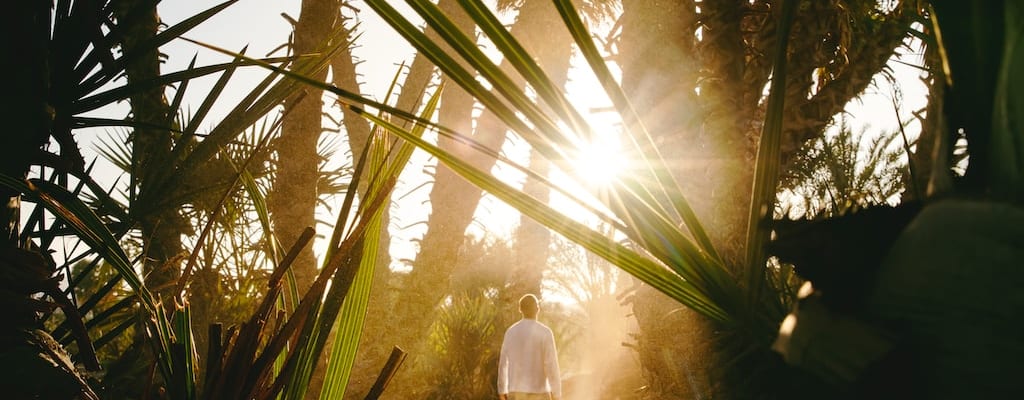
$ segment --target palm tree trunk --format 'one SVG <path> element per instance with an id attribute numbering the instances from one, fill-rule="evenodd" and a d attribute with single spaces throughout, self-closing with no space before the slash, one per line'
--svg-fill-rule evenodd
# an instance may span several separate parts
<path id="1" fill-rule="evenodd" d="M 521 216 L 519 224 L 514 233 L 514 243 L 515 264 L 511 266 L 515 272 L 512 274 L 518 293 L 533 293 L 541 296 L 543 273 L 547 265 L 551 233 L 549 229 L 526 216 Z M 523 192 L 546 204 L 550 197 L 550 188 L 543 183 L 528 177 L 523 186 Z M 550 162 L 531 148 L 529 168 L 541 176 L 546 176 L 550 168 Z"/>
<path id="2" fill-rule="evenodd" d="M 316 227 L 315 216 L 317 201 L 317 184 L 319 176 L 319 161 L 317 146 L 322 131 L 323 91 L 305 85 L 302 90 L 285 101 L 286 114 L 282 123 L 281 135 L 276 144 L 277 167 L 273 190 L 268 199 L 268 208 L 273 218 L 275 234 L 282 244 L 289 245 L 297 241 L 302 231 L 307 227 Z M 318 52 L 334 29 L 341 4 L 339 0 L 303 0 L 294 30 L 292 52 L 299 56 Z M 294 262 L 292 268 L 300 294 L 305 292 L 316 278 L 318 267 L 312 248 L 307 246 L 300 253 Z M 319 394 L 326 370 L 327 357 L 319 357 L 306 394 L 306 398 L 316 398 Z M 327 70 L 313 71 L 311 78 L 321 81 L 326 80 Z"/>
<path id="3" fill-rule="evenodd" d="M 379 250 L 375 266 L 367 313 L 359 348 L 346 390 L 345 398 L 362 399 L 369 390 L 384 362 L 392 345 L 379 339 L 376 333 L 383 330 L 386 322 L 381 311 L 389 309 L 389 283 L 394 275 L 390 269 L 391 258 L 389 252 L 391 237 L 385 228 L 379 238 Z M 332 78 L 334 85 L 354 93 L 360 92 L 355 56 L 351 53 L 352 46 L 343 46 L 338 54 L 331 60 Z M 342 106 L 343 117 L 342 122 L 347 135 L 350 151 L 353 157 L 358 157 L 367 145 L 371 134 L 371 127 L 367 120 Z M 338 40 L 349 41 L 353 39 L 355 32 L 351 30 L 344 30 Z M 366 198 L 368 181 L 364 179 L 357 190 L 362 198 Z M 399 103 L 411 98 L 416 90 L 402 91 L 399 97 Z M 383 221 L 388 221 L 390 217 L 389 207 L 383 208 Z M 421 62 L 416 68 L 429 72 L 429 65 Z M 414 86 L 417 79 L 411 75 L 406 82 Z M 343 24 L 348 23 L 347 18 L 341 14 L 339 21 Z M 429 73 L 425 73 L 419 81 L 429 80 Z M 405 110 L 413 108 L 400 108 Z"/>
<path id="4" fill-rule="evenodd" d="M 520 8 L 516 23 L 512 32 L 528 52 L 536 58 L 539 65 L 549 76 L 556 87 L 563 88 L 567 82 L 572 52 L 572 39 L 567 29 L 562 28 L 560 17 L 549 1 L 527 0 Z M 516 260 L 514 276 L 523 293 L 541 294 L 541 283 L 547 263 L 551 234 L 550 230 L 526 216 L 521 216 L 519 226 L 514 234 L 514 249 Z M 523 192 L 545 203 L 550 199 L 550 188 L 543 183 L 529 177 L 524 183 Z M 551 163 L 531 148 L 528 167 L 540 176 L 547 176 Z"/>
<path id="5" fill-rule="evenodd" d="M 306 86 L 303 91 L 287 99 L 285 105 L 287 112 L 283 122 L 281 135 L 276 145 L 278 159 L 276 175 L 273 190 L 268 199 L 268 206 L 273 218 L 275 232 L 280 242 L 287 245 L 295 242 L 306 227 L 315 227 L 315 211 L 317 196 L 318 164 L 317 145 L 322 129 L 322 90 Z M 303 0 L 294 33 L 293 53 L 297 55 L 315 53 L 333 30 L 340 6 L 339 0 Z M 316 260 L 311 249 L 306 246 L 293 264 L 293 269 L 300 293 L 304 293 L 315 278 L 317 270 Z M 326 77 L 326 70 L 314 74 L 311 78 L 323 81 Z"/>
<path id="6" fill-rule="evenodd" d="M 332 76 L 333 84 L 337 87 L 356 93 L 360 93 L 360 86 L 356 69 L 355 57 L 351 51 L 351 46 L 343 46 L 341 51 L 331 60 Z M 351 153 L 355 157 L 362 153 L 368 143 L 371 133 L 371 126 L 367 120 L 346 108 L 342 107 L 343 118 L 342 123 L 346 132 Z M 391 259 L 389 251 L 380 251 L 376 262 L 374 286 L 385 285 L 391 274 L 389 268 Z M 385 228 L 381 232 L 378 248 L 386 250 L 390 248 L 391 237 Z M 360 180 L 359 192 L 364 199 L 370 194 L 367 192 L 368 180 Z M 353 39 L 353 32 L 349 30 L 344 30 L 338 40 L 347 42 Z M 382 209 L 383 221 L 389 221 L 389 207 Z M 341 23 L 347 23 L 345 16 L 339 16 Z"/>
<path id="7" fill-rule="evenodd" d="M 142 198 L 148 190 L 144 189 L 149 176 L 160 169 L 171 149 L 172 139 L 170 130 L 166 128 L 171 111 L 162 86 L 146 90 L 134 95 L 130 99 L 133 120 L 147 126 L 134 128 L 132 147 L 132 177 L 140 191 L 139 202 L 132 207 L 148 210 L 139 215 L 146 254 L 144 266 L 147 287 L 163 299 L 165 308 L 172 312 L 175 285 L 181 273 L 179 262 L 174 260 L 183 250 L 181 235 L 189 230 L 189 226 L 176 207 L 170 206 L 166 207 L 148 208 L 151 199 Z M 157 33 L 159 22 L 155 4 L 143 1 L 123 0 L 117 4 L 117 17 L 123 19 L 134 19 L 122 42 L 125 52 L 132 52 L 137 46 Z M 126 67 L 126 73 L 129 84 L 156 78 L 160 75 L 160 61 L 157 49 L 151 49 L 145 54 L 135 58 Z"/>
<path id="8" fill-rule="evenodd" d="M 684 184 L 683 189 L 695 203 L 694 208 L 728 267 L 739 272 L 745 254 L 746 208 L 750 200 L 753 172 L 751 160 L 755 159 L 757 136 L 760 130 L 752 120 L 758 109 L 758 103 L 747 99 L 759 97 L 759 93 L 746 93 L 744 82 L 746 50 L 741 31 L 745 7 L 739 2 L 718 1 L 701 4 L 701 26 L 705 34 L 700 42 L 701 50 L 699 54 L 705 74 L 699 85 L 703 123 L 692 143 L 688 145 L 690 152 L 696 147 L 704 156 L 696 162 L 709 172 L 694 179 L 694 169 L 675 175 Z M 686 187 L 692 182 L 692 189 Z"/>
<path id="9" fill-rule="evenodd" d="M 143 269 L 146 287 L 160 299 L 168 315 L 174 312 L 177 282 L 181 274 L 179 254 L 183 252 L 181 237 L 190 227 L 175 206 L 152 206 L 158 202 L 147 198 L 147 185 L 153 175 L 161 169 L 171 148 L 171 132 L 167 128 L 171 111 L 162 86 L 135 93 L 130 99 L 133 120 L 145 124 L 145 127 L 136 127 L 132 134 L 132 163 L 131 170 L 132 188 L 137 191 L 130 207 L 138 219 L 144 247 Z M 121 25 L 130 27 L 124 34 L 121 45 L 126 53 L 134 52 L 136 47 L 156 34 L 159 22 L 155 3 L 135 0 L 122 0 L 114 3 L 115 15 L 119 20 L 132 21 Z M 152 365 L 156 356 L 152 353 L 140 321 L 131 347 L 109 369 L 129 374 L 141 372 L 141 365 Z M 158 50 L 152 49 L 134 59 L 124 68 L 129 84 L 156 78 L 161 74 Z M 148 387 L 144 381 L 133 381 L 114 390 L 118 393 L 136 395 L 154 392 L 160 384 Z"/>
<path id="10" fill-rule="evenodd" d="M 427 221 L 427 230 L 420 244 L 420 250 L 413 262 L 413 269 L 405 279 L 405 283 L 396 300 L 396 306 L 389 323 L 390 327 L 402 327 L 395 331 L 394 344 L 412 351 L 413 356 L 406 360 L 407 368 L 415 363 L 416 350 L 423 343 L 436 306 L 447 292 L 448 280 L 464 241 L 464 235 L 482 196 L 482 191 L 442 165 L 437 165 L 433 186 L 429 195 L 431 211 Z M 473 132 L 472 125 L 473 98 L 466 92 L 454 85 L 447 85 L 442 96 L 438 119 L 440 124 L 461 133 Z M 481 157 L 467 146 L 445 137 L 438 137 L 438 146 L 471 161 L 480 168 L 488 171 L 495 162 Z M 452 1 L 442 1 L 439 5 L 458 27 L 462 31 L 472 35 L 473 29 L 472 20 Z M 499 148 L 504 138 L 504 130 L 491 131 L 478 129 L 473 138 L 491 148 Z"/>

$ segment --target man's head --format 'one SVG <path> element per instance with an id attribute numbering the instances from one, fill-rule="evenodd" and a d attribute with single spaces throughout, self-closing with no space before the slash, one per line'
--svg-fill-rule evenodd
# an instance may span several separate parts
<path id="1" fill-rule="evenodd" d="M 525 318 L 536 319 L 537 315 L 539 311 L 539 302 L 536 296 L 532 294 L 526 294 L 520 298 L 519 303 L 519 309 Z"/>

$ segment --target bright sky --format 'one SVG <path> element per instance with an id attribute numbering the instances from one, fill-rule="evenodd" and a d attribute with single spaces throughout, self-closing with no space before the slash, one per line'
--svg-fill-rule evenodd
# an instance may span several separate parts
<path id="1" fill-rule="evenodd" d="M 298 19 L 300 0 L 240 0 L 186 35 L 190 38 L 231 50 L 237 51 L 248 45 L 248 56 L 262 57 L 287 42 L 292 26 L 281 14 L 286 14 L 294 19 Z M 359 30 L 361 34 L 355 53 L 364 62 L 357 67 L 364 76 L 363 92 L 371 96 L 384 94 L 397 67 L 403 60 L 410 60 L 414 54 L 412 47 L 407 44 L 383 22 L 366 6 L 360 7 L 361 2 L 355 2 L 355 7 L 361 11 L 356 17 L 361 21 Z M 170 57 L 165 65 L 165 71 L 184 69 L 194 53 L 198 55 L 197 65 L 230 61 L 229 57 L 183 41 L 171 43 L 163 49 Z M 195 1 L 166 1 L 160 3 L 159 14 L 166 24 L 173 24 L 220 3 L 212 0 Z M 247 76 L 254 80 L 265 76 L 267 72 L 253 68 Z M 243 76 L 235 81 L 243 88 L 252 81 Z M 225 104 L 221 110 L 221 115 L 230 106 Z M 204 90 L 193 90 L 198 96 Z M 284 54 L 279 50 L 274 55 L 279 56 Z"/>

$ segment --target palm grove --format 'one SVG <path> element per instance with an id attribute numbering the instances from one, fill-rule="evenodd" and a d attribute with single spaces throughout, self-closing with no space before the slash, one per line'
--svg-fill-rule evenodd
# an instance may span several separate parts
<path id="1" fill-rule="evenodd" d="M 3 159 L 3 188 L 9 198 L 3 261 L 5 392 L 18 397 L 73 398 L 327 398 L 389 395 L 398 398 L 478 398 L 493 395 L 493 350 L 520 294 L 541 289 L 554 231 L 631 275 L 635 284 L 621 297 L 638 325 L 631 344 L 642 373 L 625 395 L 644 399 L 822 397 L 908 394 L 955 397 L 968 387 L 998 396 L 1016 389 L 1007 374 L 1018 371 L 1021 297 L 993 298 L 984 293 L 1015 293 L 1021 233 L 1020 109 L 1021 6 L 1014 2 L 822 1 L 498 1 L 408 1 L 426 25 L 416 25 L 384 1 L 303 0 L 284 56 L 256 59 L 235 48 L 230 62 L 162 71 L 160 48 L 235 2 L 228 1 L 173 26 L 161 26 L 156 1 L 54 1 L 13 3 L 4 26 L 12 66 L 7 120 L 15 121 Z M 554 188 L 546 178 L 554 167 L 563 171 L 588 133 L 587 122 L 563 97 L 574 52 L 598 78 L 622 119 L 623 152 L 640 162 L 609 185 L 578 194 L 602 200 L 598 216 L 616 235 L 577 222 L 547 204 Z M 918 137 L 892 131 L 870 147 L 851 142 L 846 128 L 836 139 L 825 132 L 909 44 L 923 48 L 927 106 L 917 114 Z M 431 212 L 409 273 L 390 271 L 388 226 L 391 193 L 415 146 L 439 160 L 430 187 Z M 379 102 L 362 96 L 353 48 L 361 43 L 356 12 L 376 12 L 419 51 L 396 79 L 397 94 Z M 485 191 L 524 213 L 508 247 L 483 245 L 463 238 Z M 513 187 L 490 174 L 511 137 L 530 144 L 525 183 Z M 223 116 L 207 115 L 238 68 L 265 70 L 267 75 Z M 821 222 L 772 222 L 779 190 L 803 193 Z M 328 166 L 323 142 L 332 130 L 343 132 L 349 158 L 343 167 Z M 95 145 L 102 162 L 83 158 L 87 127 L 119 132 Z M 190 81 L 207 76 L 216 82 L 198 105 L 182 105 Z M 89 176 L 97 162 L 111 163 L 125 173 L 106 188 Z M 315 209 L 331 195 L 338 220 L 318 225 Z M 309 241 L 325 224 L 326 254 L 314 257 Z M 504 55 L 497 64 L 477 49 L 484 36 Z M 586 26 L 613 26 L 598 50 Z M 815 288 L 788 317 L 804 279 Z M 386 362 L 394 345 L 409 352 L 404 364 Z M 126 102 L 131 110 L 125 117 L 98 112 Z M 439 364 L 451 369 L 457 378 L 430 375 Z M 337 126 L 324 125 L 323 113 L 343 115 Z M 507 30 L 493 14 L 516 15 Z M 475 273 L 470 259 L 497 266 Z M 865 150 L 872 166 L 855 167 Z M 949 254 L 922 250 L 942 243 Z M 874 206 L 900 197 L 897 208 Z"/>

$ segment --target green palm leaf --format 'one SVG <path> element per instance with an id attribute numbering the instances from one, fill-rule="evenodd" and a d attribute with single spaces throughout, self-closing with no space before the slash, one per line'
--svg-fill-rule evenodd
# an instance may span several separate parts
<path id="1" fill-rule="evenodd" d="M 321 392 L 321 398 L 342 398 L 354 363 L 368 306 L 375 268 L 387 268 L 387 265 L 376 265 L 379 241 L 374 239 L 380 236 L 383 225 L 383 213 L 378 211 L 372 218 L 367 237 L 371 239 L 363 242 L 362 260 L 349 293 L 343 302 L 340 316 L 335 327 L 337 335 L 329 360 L 324 387 Z M 384 167 L 368 173 L 377 174 L 382 178 L 371 181 L 366 193 L 381 193 L 387 182 L 397 178 L 409 161 L 415 147 L 409 142 L 401 142 L 394 157 L 389 160 L 390 147 L 383 130 L 376 130 L 375 139 L 371 141 L 372 149 L 371 165 L 378 165 Z M 439 103 L 441 90 L 439 88 L 426 103 L 420 118 L 430 120 Z M 421 137 L 425 130 L 424 125 L 415 125 L 409 134 Z M 397 77 L 392 83 L 392 87 L 397 85 Z"/>
<path id="2" fill-rule="evenodd" d="M 49 182 L 40 180 L 20 181 L 5 175 L 0 175 L 0 183 L 10 189 L 24 194 L 29 199 L 39 203 L 69 226 L 73 228 L 77 235 L 119 272 L 125 281 L 136 293 L 143 305 L 151 312 L 157 308 L 155 301 L 130 262 L 128 257 L 105 225 L 90 208 L 64 188 Z"/>
<path id="3" fill-rule="evenodd" d="M 474 183 L 483 184 L 482 188 L 505 200 L 517 199 L 510 204 L 555 230 L 589 244 L 588 249 L 604 255 L 661 290 L 718 320 L 730 320 L 736 306 L 730 303 L 738 297 L 738 287 L 725 270 L 677 186 L 658 157 L 648 158 L 650 177 L 626 177 L 616 183 L 613 198 L 605 204 L 628 226 L 624 233 L 659 261 L 655 262 L 630 251 L 630 257 L 619 258 L 612 252 L 607 251 L 608 241 L 588 228 L 572 221 L 512 189 L 485 183 L 486 173 L 469 177 L 470 172 L 463 168 L 456 168 L 454 159 L 446 160 L 433 150 L 427 150 Z M 573 152 L 572 143 L 553 120 L 572 127 L 575 111 L 564 110 L 542 114 L 537 106 L 523 96 L 493 64 L 470 49 L 458 49 L 465 39 L 449 27 L 450 23 L 427 4 L 414 4 L 432 27 L 449 34 L 442 36 L 505 97 L 500 100 L 492 93 L 483 89 L 476 80 L 438 46 L 430 42 L 402 16 L 382 1 L 368 1 L 369 5 L 424 54 L 428 56 L 457 83 L 479 99 L 485 106 L 492 107 L 500 118 L 552 161 L 565 167 L 563 154 Z M 474 2 L 461 3 L 478 23 L 503 39 L 493 39 L 501 51 L 532 78 L 531 85 L 542 87 L 536 91 L 550 94 L 549 107 L 568 107 L 558 99 L 558 93 L 517 47 L 486 9 Z M 577 35 L 587 40 L 579 46 L 596 51 L 569 4 L 560 4 L 565 19 L 577 21 Z M 674 221 L 677 215 L 683 218 L 685 225 L 702 245 L 696 246 Z M 511 113 L 506 103 L 526 115 L 534 128 Z M 606 80 L 611 89 L 624 97 L 613 80 Z M 655 187 L 657 195 L 642 182 L 662 182 Z M 628 111 L 628 102 L 623 101 L 616 105 Z M 539 209 L 546 209 L 544 217 L 535 214 Z M 671 209 L 665 209 L 666 200 Z"/>
<path id="4" fill-rule="evenodd" d="M 765 265 L 764 249 L 770 237 L 770 228 L 766 225 L 767 219 L 772 217 L 771 213 L 776 196 L 780 165 L 780 144 L 783 131 L 782 120 L 785 95 L 787 56 L 787 45 L 789 38 L 789 31 L 796 12 L 796 5 L 794 1 L 782 1 L 782 18 L 777 28 L 777 40 L 774 57 L 770 91 L 768 99 L 768 107 L 760 141 L 755 170 L 755 182 L 752 195 L 747 234 L 747 286 L 749 290 L 748 303 L 762 301 L 760 289 L 763 288 Z"/>
<path id="5" fill-rule="evenodd" d="M 382 127 L 423 149 L 469 181 L 555 231 L 578 243 L 668 295 L 686 304 L 716 320 L 727 322 L 729 318 L 728 314 L 690 282 L 681 279 L 663 266 L 596 231 L 572 219 L 490 175 L 472 166 L 455 156 L 382 119 L 363 113 L 365 117 Z"/>
<path id="6" fill-rule="evenodd" d="M 138 275 L 125 252 L 106 226 L 93 211 L 78 198 L 61 186 L 42 180 L 21 181 L 5 175 L 0 175 L 0 184 L 20 193 L 44 207 L 64 223 L 71 227 L 77 236 L 114 268 L 133 291 L 147 312 L 153 315 L 152 324 L 157 335 L 158 365 L 167 376 L 171 376 L 172 370 L 171 364 L 172 352 L 170 344 L 173 339 L 173 335 L 163 309 L 153 297 Z"/>

